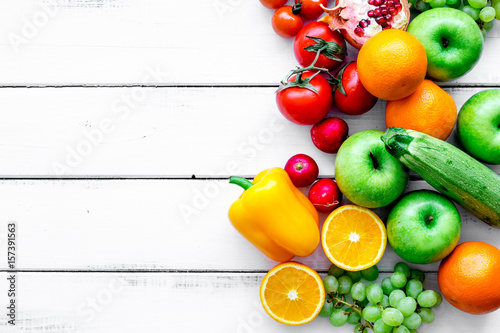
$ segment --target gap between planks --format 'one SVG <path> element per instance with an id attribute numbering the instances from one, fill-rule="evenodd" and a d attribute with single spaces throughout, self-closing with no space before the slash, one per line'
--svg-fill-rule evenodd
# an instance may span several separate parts
<path id="1" fill-rule="evenodd" d="M 225 84 L 210 83 L 196 84 L 197 83 L 189 84 L 171 84 L 167 83 L 159 84 L 94 84 L 90 83 L 84 84 L 48 84 L 42 83 L 38 84 L 34 83 L 33 84 L 23 85 L 16 84 L 10 85 L 6 84 L 0 85 L 0 89 L 4 89 L 15 88 L 20 89 L 43 88 L 199 88 L 206 89 L 229 88 L 233 88 L 237 89 L 244 88 L 279 88 L 279 84 L 268 84 L 264 83 L 260 84 L 241 84 L 237 83 Z M 435 82 L 442 88 L 456 89 L 479 88 L 483 88 L 487 89 L 494 88 L 500 88 L 500 83 L 461 83 L 457 85 L 445 82 Z"/>
<path id="2" fill-rule="evenodd" d="M 155 274 L 250 274 L 267 274 L 268 270 L 202 270 L 204 269 L 196 270 L 163 269 L 138 269 L 123 269 L 119 270 L 115 269 L 111 270 L 70 270 L 72 269 L 64 270 L 48 270 L 44 269 L 38 270 L 23 269 L 19 270 L 9 270 L 1 269 L 0 273 L 8 273 L 12 274 L 17 273 L 45 273 L 49 274 L 54 273 L 62 273 L 75 274 L 73 273 L 92 274 L 97 273 L 104 274 L 121 273 L 146 274 L 150 273 Z M 380 270 L 378 274 L 392 274 L 394 271 Z M 432 274 L 437 273 L 437 270 L 421 270 L 422 272 Z M 327 274 L 328 270 L 317 270 L 316 272 L 320 274 Z M 277 265 L 281 263 L 276 263 Z"/>

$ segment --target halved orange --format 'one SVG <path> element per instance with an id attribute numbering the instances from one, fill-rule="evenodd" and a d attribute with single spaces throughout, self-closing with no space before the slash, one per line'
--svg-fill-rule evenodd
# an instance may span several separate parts
<path id="1" fill-rule="evenodd" d="M 369 209 L 363 207 L 352 205 L 346 205 L 338 208 L 331 213 L 325 221 L 322 230 L 322 246 L 325 253 L 332 263 L 341 268 L 350 271 L 357 271 L 369 268 L 377 263 L 381 258 L 385 250 L 387 242 L 387 234 L 385 225 L 377 215 Z"/>
<path id="2" fill-rule="evenodd" d="M 311 268 L 303 264 L 295 262 L 286 262 L 276 266 L 268 272 L 261 283 L 260 292 L 260 296 L 262 304 L 265 310 L 272 318 L 281 323 L 289 325 L 301 325 L 311 322 L 319 313 L 325 301 L 325 292 L 321 277 Z"/>

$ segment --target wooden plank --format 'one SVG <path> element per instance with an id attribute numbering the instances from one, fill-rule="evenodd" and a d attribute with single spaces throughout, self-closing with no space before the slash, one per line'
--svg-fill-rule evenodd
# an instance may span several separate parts
<path id="1" fill-rule="evenodd" d="M 322 332 L 333 330 L 327 319 L 319 317 L 309 324 L 293 328 L 276 322 L 265 313 L 259 301 L 259 287 L 264 273 L 232 274 L 149 274 L 129 273 L 125 274 L 21 273 L 17 275 L 18 291 L 17 327 L 8 326 L 4 320 L 0 323 L 2 332 L 18 332 L 22 330 L 47 333 L 74 332 L 195 332 L 202 324 L 204 332 L 311 332 Z M 445 332 L 491 332 L 500 318 L 500 311 L 485 316 L 473 316 L 459 311 L 444 300 L 442 305 L 435 309 L 436 319 L 432 324 L 424 324 L 419 331 L 430 333 Z M 436 273 L 426 275 L 425 289 L 437 289 Z M 339 328 L 335 328 L 335 332 L 350 333 L 354 328 L 349 325 Z M 6 290 L 6 273 L 1 273 L 0 288 Z M 378 282 L 389 274 L 381 274 Z"/>
<path id="2" fill-rule="evenodd" d="M 272 12 L 255 1 L 229 0 L 203 1 L 123 0 L 119 1 L 19 0 L 0 2 L 0 29 L 5 32 L 0 48 L 4 60 L 0 64 L 0 84 L 8 85 L 69 84 L 143 84 L 148 68 L 160 68 L 169 74 L 160 80 L 148 80 L 148 84 L 174 85 L 179 84 L 256 84 L 276 84 L 296 63 L 292 49 L 292 41 L 279 38 L 270 27 Z M 500 72 L 491 69 L 498 68 L 497 56 L 500 52 L 499 34 L 500 29 L 497 25 L 489 34 L 481 60 L 474 70 L 462 78 L 449 84 L 491 84 L 500 82 Z M 355 58 L 356 52 L 350 48 L 351 58 Z"/>
<path id="3" fill-rule="evenodd" d="M 241 193 L 241 188 L 227 185 L 227 181 L 172 180 L 1 180 L 0 205 L 2 212 L 0 219 L 0 234 L 6 240 L 7 224 L 13 221 L 17 223 L 18 254 L 17 268 L 21 270 L 79 270 L 92 271 L 139 270 L 190 271 L 194 270 L 255 271 L 265 271 L 277 264 L 262 254 L 241 236 L 230 224 L 227 217 L 228 209 Z M 482 240 L 500 248 L 500 229 L 494 229 L 460 209 L 463 222 L 462 241 Z M 319 270 L 326 271 L 330 264 L 320 246 L 312 256 L 296 259 Z M 381 270 L 390 270 L 396 262 L 401 261 L 389 246 L 379 265 Z M 410 182 L 408 190 L 431 188 L 423 181 Z M 384 220 L 388 214 L 387 209 L 380 209 L 376 211 Z M 438 263 L 421 267 L 427 270 L 437 270 Z M 7 268 L 6 259 L 0 259 L 0 268 Z M 322 222 L 328 214 L 321 214 Z"/>
<path id="4" fill-rule="evenodd" d="M 93 177 L 192 177 L 227 177 L 233 174 L 252 176 L 264 169 L 275 166 L 284 166 L 289 157 L 298 153 L 307 153 L 319 163 L 321 175 L 333 177 L 335 155 L 320 152 L 312 143 L 309 132 L 310 126 L 299 126 L 286 121 L 277 109 L 274 97 L 274 88 L 83 88 L 53 88 L 39 89 L 9 88 L 0 90 L 0 104 L 2 116 L 0 123 L 0 176 L 5 177 L 60 177 L 64 176 Z M 347 116 L 333 109 L 329 115 L 344 118 L 350 126 L 350 134 L 367 129 L 385 130 L 384 110 L 385 102 L 380 100 L 373 110 L 361 116 Z M 460 108 L 467 99 L 482 89 L 474 88 L 447 88 Z M 456 143 L 453 133 L 449 140 Z"/>

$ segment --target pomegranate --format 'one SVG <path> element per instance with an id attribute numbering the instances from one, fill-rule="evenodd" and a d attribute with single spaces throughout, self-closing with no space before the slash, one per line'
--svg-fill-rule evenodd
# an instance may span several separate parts
<path id="1" fill-rule="evenodd" d="M 332 9 L 322 8 L 329 14 L 319 20 L 329 24 L 332 30 L 339 30 L 346 40 L 353 46 L 358 49 L 371 37 L 377 33 L 383 30 L 392 28 L 406 30 L 410 19 L 410 14 L 408 0 L 338 0 L 337 6 Z"/>

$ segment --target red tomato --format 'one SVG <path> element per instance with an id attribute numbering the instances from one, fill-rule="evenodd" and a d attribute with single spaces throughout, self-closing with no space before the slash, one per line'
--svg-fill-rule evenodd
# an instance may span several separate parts
<path id="1" fill-rule="evenodd" d="M 304 18 L 309 19 L 315 19 L 317 18 L 324 13 L 324 11 L 320 6 L 321 3 L 326 8 L 328 4 L 328 0 L 302 0 L 302 7 L 301 14 Z"/>
<path id="2" fill-rule="evenodd" d="M 272 18 L 272 26 L 275 32 L 280 36 L 284 38 L 290 38 L 295 36 L 299 32 L 303 25 L 302 18 L 298 14 L 294 14 L 292 10 L 294 8 L 291 6 L 283 6 L 276 10 Z"/>
<path id="3" fill-rule="evenodd" d="M 284 5 L 287 1 L 288 0 L 260 0 L 261 4 L 267 8 L 272 9 L 276 9 Z"/>
<path id="4" fill-rule="evenodd" d="M 335 90 L 334 97 L 334 105 L 342 112 L 349 115 L 360 115 L 371 110 L 376 103 L 378 98 L 370 94 L 362 84 L 359 78 L 357 68 L 357 62 L 355 61 L 346 66 L 342 74 L 342 69 L 337 76 L 341 75 L 341 83 L 345 91 L 346 97 L 341 93 L 338 88 Z"/>
<path id="5" fill-rule="evenodd" d="M 313 86 L 317 93 L 303 87 L 292 87 L 278 91 L 276 98 L 277 104 L 280 111 L 286 119 L 296 124 L 303 125 L 312 125 L 322 120 L 327 115 L 331 108 L 332 104 L 332 89 L 329 82 L 325 78 L 318 74 L 308 82 Z M 302 76 L 302 80 L 307 79 L 315 73 L 305 72 Z M 295 81 L 297 76 L 292 76 L 289 81 Z"/>
<path id="6" fill-rule="evenodd" d="M 346 44 L 344 39 L 338 31 L 332 31 L 326 23 L 322 22 L 311 22 L 304 26 L 299 32 L 294 41 L 294 53 L 297 60 L 301 66 L 305 67 L 311 65 L 316 56 L 316 52 L 306 50 L 305 48 L 316 44 L 319 48 L 321 44 L 307 37 L 308 36 L 320 38 L 329 43 L 329 48 L 336 48 L 340 52 L 335 54 L 336 57 L 342 60 L 342 61 L 333 60 L 325 56 L 323 52 L 319 57 L 315 65 L 317 67 L 326 68 L 330 71 L 340 66 L 344 60 L 345 56 Z"/>

